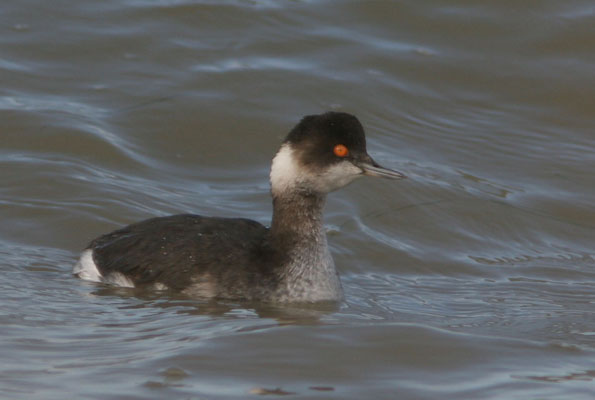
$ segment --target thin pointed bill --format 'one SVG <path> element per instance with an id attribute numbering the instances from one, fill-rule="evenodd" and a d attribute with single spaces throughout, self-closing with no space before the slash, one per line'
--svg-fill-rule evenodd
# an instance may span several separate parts
<path id="1" fill-rule="evenodd" d="M 391 179 L 403 179 L 407 177 L 400 172 L 385 168 L 379 165 L 373 160 L 370 158 L 369 160 L 362 162 L 358 163 L 358 167 L 362 169 L 364 175 L 377 177 L 381 177 Z"/>

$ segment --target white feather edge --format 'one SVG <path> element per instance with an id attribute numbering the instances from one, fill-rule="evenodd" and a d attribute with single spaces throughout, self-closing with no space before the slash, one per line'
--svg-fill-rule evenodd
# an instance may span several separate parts
<path id="1" fill-rule="evenodd" d="M 131 280 L 121 273 L 112 273 L 105 277 L 100 273 L 93 259 L 93 249 L 88 249 L 83 251 L 79 259 L 73 268 L 72 273 L 81 279 L 94 282 L 101 282 L 123 287 L 133 288 L 134 284 Z"/>

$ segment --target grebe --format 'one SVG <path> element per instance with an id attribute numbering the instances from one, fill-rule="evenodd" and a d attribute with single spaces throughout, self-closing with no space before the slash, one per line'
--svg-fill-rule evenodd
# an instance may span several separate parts
<path id="1" fill-rule="evenodd" d="M 355 116 L 341 112 L 328 112 L 323 114 L 306 116 L 291 130 L 273 159 L 270 175 L 273 213 L 270 229 L 250 219 L 210 217 L 188 214 L 153 218 L 132 224 L 97 238 L 89 244 L 74 267 L 73 273 L 82 279 L 127 287 L 143 287 L 180 292 L 193 297 L 239 299 L 284 303 L 295 302 L 340 301 L 343 296 L 341 284 L 328 246 L 322 218 L 322 212 L 327 194 L 348 184 L 362 175 L 399 179 L 404 178 L 403 174 L 380 166 L 367 154 L 364 128 Z"/>

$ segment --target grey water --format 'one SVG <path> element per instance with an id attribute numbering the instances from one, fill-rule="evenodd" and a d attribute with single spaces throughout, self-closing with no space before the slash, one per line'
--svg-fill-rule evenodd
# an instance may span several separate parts
<path id="1" fill-rule="evenodd" d="M 484 1 L 241 1 L 144 0 L 8 1 L 0 4 L 0 399 L 239 399 L 264 397 L 335 399 L 591 399 L 595 397 L 595 9 L 591 1 L 492 2 Z M 268 181 L 269 163 L 281 140 L 302 115 L 338 109 L 356 114 L 367 130 L 369 152 L 382 164 L 405 173 L 410 179 L 397 182 L 363 179 L 330 196 L 325 215 L 329 241 L 345 290 L 345 301 L 338 305 L 286 306 L 193 299 L 103 286 L 74 279 L 70 270 L 80 252 L 93 237 L 137 220 L 176 213 L 249 217 L 268 224 L 271 211 Z"/>

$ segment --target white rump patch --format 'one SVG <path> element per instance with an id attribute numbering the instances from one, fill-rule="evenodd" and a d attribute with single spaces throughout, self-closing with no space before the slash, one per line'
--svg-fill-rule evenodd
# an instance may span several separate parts
<path id="1" fill-rule="evenodd" d="M 84 280 L 96 282 L 102 282 L 102 276 L 99 271 L 94 261 L 92 256 L 93 252 L 91 249 L 88 249 L 83 251 L 78 261 L 73 268 L 73 274 Z"/>
<path id="2" fill-rule="evenodd" d="M 121 273 L 117 272 L 113 272 L 115 273 L 111 273 L 101 280 L 104 282 L 115 286 L 117 286 L 131 288 L 135 287 L 133 282 L 127 277 Z"/>
<path id="3" fill-rule="evenodd" d="M 89 249 L 83 251 L 78 261 L 73 268 L 73 274 L 84 280 L 95 282 L 101 282 L 123 287 L 134 288 L 134 283 L 124 275 L 118 272 L 110 274 L 105 277 L 100 273 L 93 259 L 93 250 Z"/>

